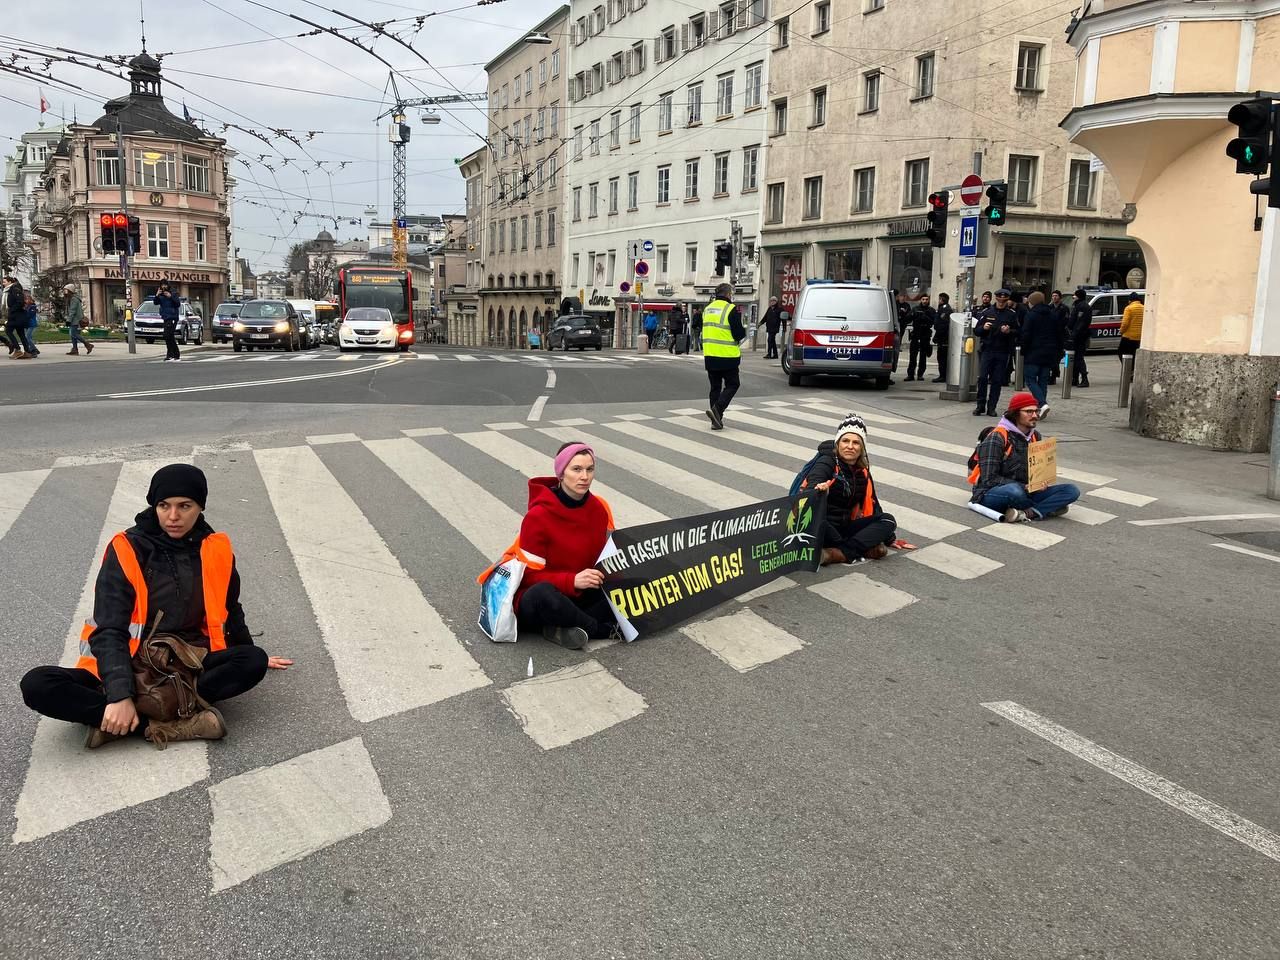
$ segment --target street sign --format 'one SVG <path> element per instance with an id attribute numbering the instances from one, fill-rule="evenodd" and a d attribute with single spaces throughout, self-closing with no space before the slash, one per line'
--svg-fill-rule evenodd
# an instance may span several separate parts
<path id="1" fill-rule="evenodd" d="M 642 278 L 647 277 L 649 270 L 649 266 L 646 260 L 639 260 L 635 263 L 634 272 L 636 276 Z"/>
<path id="2" fill-rule="evenodd" d="M 622 281 L 619 285 L 620 292 L 627 293 L 631 290 L 631 286 L 630 282 L 626 281 Z"/>
<path id="3" fill-rule="evenodd" d="M 969 174 L 962 182 L 960 190 L 960 197 L 964 206 L 975 206 L 981 201 L 983 184 L 982 178 L 976 174 Z"/>
<path id="4" fill-rule="evenodd" d="M 961 256 L 959 259 L 959 267 L 963 269 L 975 268 L 977 264 L 977 256 Z"/>
<path id="5" fill-rule="evenodd" d="M 396 221 L 395 226 L 400 229 L 406 229 L 407 225 L 407 218 L 398 218 Z"/>
<path id="6" fill-rule="evenodd" d="M 655 245 L 653 240 L 646 239 L 646 240 L 641 241 L 641 250 L 643 254 L 648 255 L 653 253 L 655 249 Z"/>
<path id="7" fill-rule="evenodd" d="M 960 223 L 959 255 L 962 261 L 966 258 L 975 258 L 977 255 L 979 218 L 977 214 L 962 216 Z"/>
<path id="8" fill-rule="evenodd" d="M 641 241 L 635 240 L 627 242 L 627 255 L 630 260 L 638 260 L 641 255 Z"/>
<path id="9" fill-rule="evenodd" d="M 1099 158 L 1091 155 L 1089 163 L 1089 169 L 1091 173 L 1099 172 L 1105 169 L 1103 161 Z"/>

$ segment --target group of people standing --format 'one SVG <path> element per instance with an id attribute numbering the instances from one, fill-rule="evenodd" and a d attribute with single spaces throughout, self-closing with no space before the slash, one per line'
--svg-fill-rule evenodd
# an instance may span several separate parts
<path id="1" fill-rule="evenodd" d="M 42 354 L 35 342 L 35 334 L 39 321 L 39 309 L 33 298 L 15 277 L 7 276 L 3 278 L 3 292 L 0 296 L 0 303 L 5 317 L 4 332 L 0 337 L 8 351 L 10 359 L 36 359 Z M 84 343 L 86 355 L 94 350 L 93 344 L 84 339 L 82 329 L 86 324 L 82 302 L 73 284 L 68 284 L 63 288 L 64 306 L 64 318 L 69 330 L 71 341 L 70 355 L 79 355 L 79 344 Z"/>

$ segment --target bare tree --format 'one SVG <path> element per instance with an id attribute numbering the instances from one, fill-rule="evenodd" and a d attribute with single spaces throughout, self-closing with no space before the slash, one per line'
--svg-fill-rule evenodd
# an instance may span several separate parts
<path id="1" fill-rule="evenodd" d="M 309 258 L 307 269 L 303 276 L 303 286 L 305 299 L 318 300 L 324 300 L 333 295 L 337 269 L 334 259 L 329 253 Z"/>

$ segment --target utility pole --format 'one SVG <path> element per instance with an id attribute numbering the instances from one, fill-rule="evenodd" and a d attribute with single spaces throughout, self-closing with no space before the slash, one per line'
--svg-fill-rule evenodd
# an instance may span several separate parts
<path id="1" fill-rule="evenodd" d="M 125 287 L 125 309 L 124 313 L 126 328 L 128 353 L 136 353 L 136 338 L 133 319 L 133 303 L 131 281 L 131 243 L 126 229 L 125 252 L 120 254 L 120 265 Z M 128 208 L 126 184 L 127 174 L 126 152 L 120 116 L 117 111 L 116 122 L 116 135 L 120 186 L 121 212 L 128 218 Z"/>

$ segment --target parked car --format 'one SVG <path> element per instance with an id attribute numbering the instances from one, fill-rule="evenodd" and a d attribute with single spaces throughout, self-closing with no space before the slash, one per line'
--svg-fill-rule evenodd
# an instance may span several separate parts
<path id="1" fill-rule="evenodd" d="M 399 349 L 397 328 L 390 310 L 382 307 L 355 307 L 348 310 L 339 328 L 338 346 L 341 352 L 356 349 L 384 349 L 392 351 Z"/>
<path id="2" fill-rule="evenodd" d="M 301 350 L 301 334 L 299 318 L 294 307 L 285 300 L 253 300 L 243 304 L 239 317 L 233 327 L 233 348 L 237 353 L 244 349 L 281 347 L 287 351 Z"/>
<path id="3" fill-rule="evenodd" d="M 151 344 L 163 339 L 163 322 L 161 318 L 159 306 L 149 299 L 142 303 L 134 313 L 134 322 L 135 336 L 144 339 L 146 343 Z M 178 343 L 201 345 L 204 337 L 203 320 L 198 308 L 184 300 L 180 300 L 180 315 L 175 326 L 175 332 Z"/>
<path id="4" fill-rule="evenodd" d="M 782 352 L 781 364 L 791 386 L 800 386 L 804 376 L 831 375 L 872 379 L 877 389 L 888 389 L 896 356 L 896 312 L 891 292 L 885 287 L 864 282 L 840 282 L 811 280 L 800 292 L 790 329 L 790 341 Z"/>
<path id="5" fill-rule="evenodd" d="M 1134 290 L 1126 289 L 1118 290 L 1102 287 L 1095 288 L 1085 287 L 1093 314 L 1091 323 L 1088 351 L 1115 351 L 1119 346 L 1121 321 L 1131 293 L 1138 293 L 1145 303 L 1145 289 Z"/>
<path id="6" fill-rule="evenodd" d="M 546 349 L 568 351 L 572 346 L 582 350 L 592 347 L 597 351 L 602 349 L 603 339 L 599 324 L 594 318 L 583 315 L 566 315 L 557 318 L 546 338 Z"/>
<path id="7" fill-rule="evenodd" d="M 211 336 L 212 342 L 216 343 L 231 342 L 233 335 L 233 328 L 235 321 L 239 316 L 243 303 L 239 302 L 228 301 L 218 305 L 213 314 Z"/>

